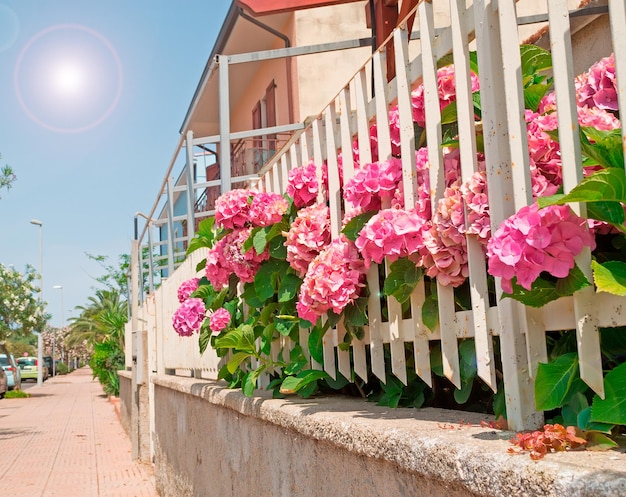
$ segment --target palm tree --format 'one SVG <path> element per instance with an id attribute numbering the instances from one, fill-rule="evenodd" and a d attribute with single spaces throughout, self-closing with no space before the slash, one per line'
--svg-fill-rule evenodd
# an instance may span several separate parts
<path id="1" fill-rule="evenodd" d="M 114 341 L 120 348 L 124 348 L 124 328 L 127 321 L 127 301 L 121 300 L 119 291 L 107 289 L 98 289 L 94 295 L 88 298 L 89 303 L 85 306 L 77 306 L 76 308 L 80 313 L 78 317 L 71 318 L 70 333 L 67 339 L 67 346 L 77 345 L 85 341 L 92 347 L 97 343 L 101 343 L 105 341 Z"/>

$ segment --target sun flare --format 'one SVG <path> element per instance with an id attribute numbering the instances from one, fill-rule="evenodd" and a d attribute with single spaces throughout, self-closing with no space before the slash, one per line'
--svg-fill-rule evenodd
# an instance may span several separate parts
<path id="1" fill-rule="evenodd" d="M 81 25 L 58 25 L 47 28 L 36 35 L 24 46 L 17 60 L 14 75 L 16 95 L 24 112 L 37 124 L 54 131 L 64 133 L 81 132 L 96 127 L 110 116 L 118 104 L 122 90 L 122 65 L 116 51 L 109 41 L 96 31 Z"/>

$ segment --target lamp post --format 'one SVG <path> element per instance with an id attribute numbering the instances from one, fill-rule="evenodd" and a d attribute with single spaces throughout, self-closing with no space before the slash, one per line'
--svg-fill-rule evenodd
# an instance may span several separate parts
<path id="1" fill-rule="evenodd" d="M 60 329 L 63 330 L 64 324 L 64 314 L 63 291 L 63 285 L 55 285 L 53 289 L 61 289 L 61 325 Z M 55 348 L 56 336 L 53 336 L 52 343 L 52 348 L 53 370 L 53 378 L 56 374 L 56 367 L 55 352 Z"/>
<path id="2" fill-rule="evenodd" d="M 43 224 L 40 220 L 32 219 L 30 223 L 39 227 L 39 252 L 40 266 L 39 270 L 40 274 L 40 293 L 39 298 L 40 302 L 40 306 L 43 306 Z M 38 387 L 42 385 L 43 381 L 43 330 L 38 331 L 38 356 L 37 361 L 38 365 L 37 380 Z"/>

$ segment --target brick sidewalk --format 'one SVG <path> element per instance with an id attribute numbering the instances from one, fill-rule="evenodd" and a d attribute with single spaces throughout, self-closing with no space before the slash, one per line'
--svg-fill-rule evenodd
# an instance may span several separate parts
<path id="1" fill-rule="evenodd" d="M 116 415 L 113 405 L 109 402 L 97 380 L 93 380 L 90 368 L 82 368 L 70 374 L 49 379 L 40 387 L 29 388 L 30 398 L 0 400 L 0 495 L 23 495 L 31 497 L 157 497 L 152 465 L 134 462 L 131 458 L 131 444 Z"/>

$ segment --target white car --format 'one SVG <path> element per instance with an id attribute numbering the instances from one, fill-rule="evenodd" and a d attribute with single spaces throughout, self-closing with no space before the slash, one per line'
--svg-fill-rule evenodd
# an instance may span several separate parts
<path id="1" fill-rule="evenodd" d="M 0 353 L 0 365 L 5 372 L 6 373 L 8 389 L 10 390 L 17 389 L 21 389 L 21 372 L 12 354 Z"/>

